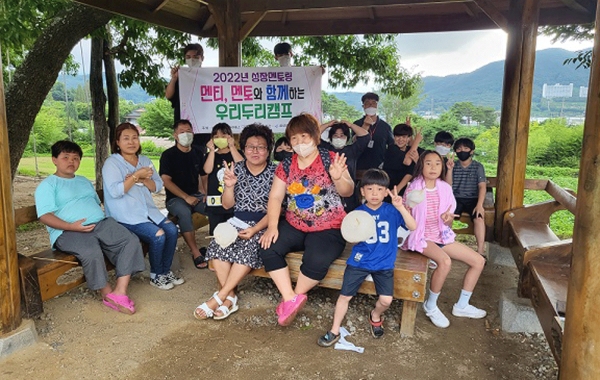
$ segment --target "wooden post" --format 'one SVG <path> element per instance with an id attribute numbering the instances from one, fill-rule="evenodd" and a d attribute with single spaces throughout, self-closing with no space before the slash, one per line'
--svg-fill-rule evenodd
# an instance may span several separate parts
<path id="1" fill-rule="evenodd" d="M 219 67 L 237 67 L 241 66 L 241 45 L 240 30 L 242 25 L 241 21 L 240 0 L 224 0 L 219 2 L 209 3 L 209 8 L 215 20 L 218 32 L 219 50 Z"/>
<path id="2" fill-rule="evenodd" d="M 539 0 L 512 0 L 510 4 L 511 17 L 509 23 L 509 28 L 504 78 L 501 118 L 497 178 L 495 229 L 496 241 L 506 243 L 507 237 L 505 233 L 504 215 L 506 211 L 523 205 L 524 188 L 528 138 L 535 60 L 535 51 L 539 10 Z"/>
<path id="3" fill-rule="evenodd" d="M 598 303 L 600 291 L 600 235 L 597 231 L 600 227 L 600 168 L 598 164 L 600 152 L 600 2 L 599 0 L 596 13 L 595 36 L 585 119 L 583 145 L 580 166 L 573 240 L 573 252 L 567 302 L 565 328 L 559 378 L 565 380 L 579 380 L 596 378 L 600 372 L 600 317 Z"/>
<path id="4" fill-rule="evenodd" d="M 18 260 L 16 249 L 16 240 L 12 194 L 12 184 L 7 122 L 4 93 L 4 87 L 2 75 L 0 74 L 0 336 L 16 329 L 21 325 L 20 292 Z M 0 73 L 2 72 L 2 64 L 0 60 Z"/>

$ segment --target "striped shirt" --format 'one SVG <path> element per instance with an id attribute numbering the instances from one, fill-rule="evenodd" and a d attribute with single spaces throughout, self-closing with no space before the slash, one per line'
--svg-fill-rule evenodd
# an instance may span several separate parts
<path id="1" fill-rule="evenodd" d="M 439 206 L 440 202 L 437 187 L 433 189 L 426 189 L 426 196 L 427 208 L 425 226 L 424 234 L 425 240 L 431 241 L 435 243 L 442 243 L 441 236 L 439 228 L 439 217 L 440 219 Z"/>
<path id="2" fill-rule="evenodd" d="M 479 191 L 478 185 L 482 182 L 486 182 L 485 172 L 482 164 L 476 161 L 472 161 L 470 165 L 466 167 L 461 166 L 460 161 L 456 161 L 453 171 L 452 180 L 452 187 L 455 198 L 473 198 L 478 199 Z"/>

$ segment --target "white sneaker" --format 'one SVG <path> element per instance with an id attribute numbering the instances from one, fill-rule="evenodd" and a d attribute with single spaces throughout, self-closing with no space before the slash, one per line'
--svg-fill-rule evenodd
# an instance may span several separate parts
<path id="1" fill-rule="evenodd" d="M 432 310 L 428 310 L 424 302 L 423 307 L 423 308 L 426 314 L 434 325 L 440 328 L 446 328 L 450 325 L 450 321 L 448 319 L 441 311 L 437 306 Z"/>
<path id="2" fill-rule="evenodd" d="M 150 280 L 150 284 L 160 289 L 165 290 L 169 290 L 173 288 L 174 286 L 168 279 L 165 275 L 157 275 L 155 278 Z"/>
<path id="3" fill-rule="evenodd" d="M 174 285 L 180 285 L 184 283 L 185 281 L 182 277 L 178 277 L 173 271 L 169 271 L 165 276 L 169 282 L 173 284 Z"/>
<path id="4" fill-rule="evenodd" d="M 483 318 L 487 315 L 486 311 L 469 304 L 464 308 L 460 308 L 454 303 L 452 314 L 457 317 L 465 317 L 475 319 L 479 319 Z"/>

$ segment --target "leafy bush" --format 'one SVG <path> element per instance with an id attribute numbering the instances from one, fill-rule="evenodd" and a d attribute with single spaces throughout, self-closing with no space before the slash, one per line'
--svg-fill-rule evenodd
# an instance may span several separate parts
<path id="1" fill-rule="evenodd" d="M 142 143 L 141 141 L 142 154 L 149 156 L 159 156 L 166 150 L 164 149 L 166 148 L 158 147 L 151 141 L 143 141 Z"/>

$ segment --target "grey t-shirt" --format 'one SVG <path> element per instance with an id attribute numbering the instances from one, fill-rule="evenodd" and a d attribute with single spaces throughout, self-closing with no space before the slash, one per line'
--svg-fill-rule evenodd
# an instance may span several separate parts
<path id="1" fill-rule="evenodd" d="M 478 188 L 478 184 L 482 182 L 486 182 L 485 172 L 482 164 L 476 161 L 472 161 L 470 165 L 464 168 L 458 160 L 455 163 L 453 171 L 452 187 L 455 198 L 478 198 L 479 191 Z"/>

